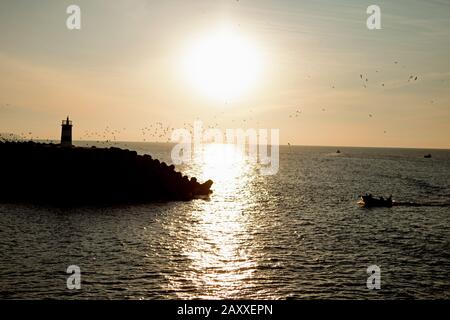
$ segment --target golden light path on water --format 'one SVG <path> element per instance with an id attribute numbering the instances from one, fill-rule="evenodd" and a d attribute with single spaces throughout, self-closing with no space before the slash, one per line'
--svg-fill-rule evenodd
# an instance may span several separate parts
<path id="1" fill-rule="evenodd" d="M 237 297 L 244 288 L 248 290 L 250 286 L 250 281 L 257 262 L 251 259 L 251 251 L 252 236 L 249 230 L 252 224 L 251 216 L 244 213 L 245 208 L 251 203 L 252 192 L 247 188 L 252 178 L 252 167 L 234 145 L 228 144 L 211 144 L 204 146 L 204 150 L 195 157 L 195 174 L 202 179 L 211 178 L 214 182 L 214 194 L 209 201 L 196 201 L 189 220 L 194 221 L 187 232 L 191 233 L 186 238 L 186 243 L 179 243 L 183 255 L 190 261 L 189 271 L 185 272 L 182 277 L 171 280 L 171 286 L 178 289 L 177 280 L 187 281 L 195 288 L 195 292 L 201 292 L 204 294 L 192 296 L 188 291 L 176 290 L 179 298 L 196 298 L 207 299 Z"/>

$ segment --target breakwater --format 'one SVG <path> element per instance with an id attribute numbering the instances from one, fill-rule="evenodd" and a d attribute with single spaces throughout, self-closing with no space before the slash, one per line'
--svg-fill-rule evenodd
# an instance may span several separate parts
<path id="1" fill-rule="evenodd" d="M 50 204 L 77 204 L 118 203 L 181 200 L 190 200 L 200 196 L 208 196 L 211 192 L 211 186 L 213 182 L 209 180 L 200 184 L 195 177 L 189 178 L 176 171 L 174 166 L 165 163 L 153 158 L 149 155 L 139 155 L 134 151 L 115 148 L 104 148 L 62 147 L 56 144 L 48 144 L 32 142 L 0 142 L 0 168 L 1 172 L 0 201 L 31 202 Z"/>

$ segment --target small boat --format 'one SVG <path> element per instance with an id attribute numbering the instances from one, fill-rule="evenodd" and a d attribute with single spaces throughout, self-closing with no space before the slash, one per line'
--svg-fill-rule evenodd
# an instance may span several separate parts
<path id="1" fill-rule="evenodd" d="M 374 197 L 370 194 L 366 194 L 365 196 L 361 196 L 360 202 L 359 200 L 358 203 L 359 204 L 364 207 L 392 207 L 393 205 L 392 196 L 388 197 L 390 198 L 385 199 L 382 197 L 376 198 Z"/>
<path id="2" fill-rule="evenodd" d="M 426 154 L 428 155 L 424 155 L 424 158 L 432 158 L 432 155 L 430 154 Z"/>
<path id="3" fill-rule="evenodd" d="M 341 152 L 339 149 L 335 152 L 338 154 L 342 153 Z"/>

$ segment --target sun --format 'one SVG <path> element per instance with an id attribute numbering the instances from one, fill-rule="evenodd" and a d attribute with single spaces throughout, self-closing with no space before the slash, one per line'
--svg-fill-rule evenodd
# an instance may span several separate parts
<path id="1" fill-rule="evenodd" d="M 261 76 L 262 68 L 262 61 L 261 54 L 251 42 L 239 34 L 228 29 L 222 29 L 202 37 L 193 43 L 183 57 L 183 69 L 186 80 L 197 90 L 201 93 L 211 98 L 222 100 L 226 100 L 238 97 L 256 85 Z"/>

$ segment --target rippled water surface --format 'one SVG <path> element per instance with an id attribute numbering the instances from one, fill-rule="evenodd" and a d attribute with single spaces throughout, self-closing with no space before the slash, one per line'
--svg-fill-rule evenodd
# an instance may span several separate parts
<path id="1" fill-rule="evenodd" d="M 210 145 L 205 150 L 204 156 L 192 165 L 179 167 L 187 174 L 197 176 L 199 180 L 214 179 L 214 194 L 207 200 L 107 207 L 58 208 L 27 205 L 0 204 L 0 298 L 83 298 L 139 299 L 214 298 L 302 299 L 323 298 L 450 298 L 450 151 L 432 151 L 433 159 L 424 159 L 423 154 L 431 152 L 422 150 L 345 148 L 337 155 L 334 148 L 314 147 L 280 147 L 280 171 L 274 176 L 260 176 L 258 167 L 239 158 L 227 162 L 236 151 L 231 147 Z M 366 192 L 383 195 L 391 194 L 400 204 L 391 208 L 363 209 L 356 205 L 358 195 Z M 169 162 L 171 146 L 162 144 L 136 144 L 126 146 Z M 381 267 L 382 290 L 371 291 L 366 288 L 367 267 L 374 264 Z M 82 290 L 67 290 L 66 285 L 68 265 L 79 265 L 82 275 Z"/>

